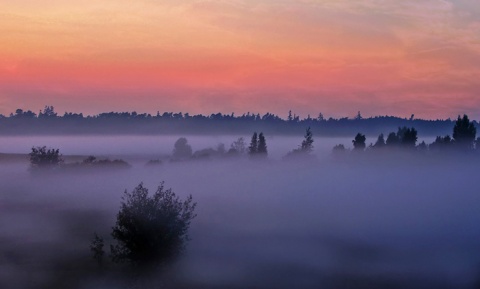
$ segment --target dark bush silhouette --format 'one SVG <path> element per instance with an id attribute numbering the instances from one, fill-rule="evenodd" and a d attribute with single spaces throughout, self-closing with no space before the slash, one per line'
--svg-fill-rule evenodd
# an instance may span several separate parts
<path id="1" fill-rule="evenodd" d="M 345 154 L 346 152 L 346 150 L 343 144 L 339 144 L 334 146 L 332 152 L 334 156 L 341 156 Z"/>
<path id="2" fill-rule="evenodd" d="M 365 144 L 366 138 L 364 134 L 358 133 L 355 137 L 354 141 L 353 139 L 352 141 L 354 148 L 355 151 L 361 151 L 365 150 L 366 146 L 366 142 Z"/>
<path id="3" fill-rule="evenodd" d="M 177 140 L 174 145 L 173 156 L 174 160 L 184 160 L 188 159 L 192 157 L 192 149 L 188 142 L 186 138 L 182 137 Z"/>
<path id="4" fill-rule="evenodd" d="M 31 153 L 29 154 L 31 167 L 33 169 L 49 169 L 57 167 L 63 163 L 63 158 L 58 149 L 48 148 L 45 146 L 41 147 L 32 147 Z"/>
<path id="5" fill-rule="evenodd" d="M 81 170 L 102 169 L 127 169 L 131 167 L 126 161 L 119 159 L 112 160 L 108 159 L 98 159 L 94 156 L 89 156 L 81 162 L 69 163 L 63 163 L 61 167 L 64 171 L 77 170 Z"/>
<path id="6" fill-rule="evenodd" d="M 162 264 L 175 258 L 184 250 L 188 237 L 187 233 L 192 219 L 196 216 L 194 212 L 196 205 L 193 201 L 191 195 L 182 202 L 171 189 L 165 189 L 163 181 L 154 194 L 150 196 L 147 188 L 141 183 L 130 193 L 125 191 L 117 218 L 116 224 L 112 229 L 112 236 L 117 242 L 116 246 L 111 246 L 111 254 L 113 262 L 127 262 L 136 266 L 149 266 Z"/>
<path id="7" fill-rule="evenodd" d="M 473 122 L 470 122 L 467 115 L 463 115 L 462 119 L 459 115 L 453 129 L 453 138 L 455 142 L 456 147 L 460 149 L 467 150 L 473 149 L 474 145 L 474 141 L 476 136 L 476 128 Z"/>

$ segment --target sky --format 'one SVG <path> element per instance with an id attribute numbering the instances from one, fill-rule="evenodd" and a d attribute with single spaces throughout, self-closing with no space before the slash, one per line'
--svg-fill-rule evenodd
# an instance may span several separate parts
<path id="1" fill-rule="evenodd" d="M 248 111 L 258 113 L 272 112 L 285 117 L 290 109 L 299 116 L 317 116 L 320 111 L 326 116 L 355 116 L 359 110 L 363 116 L 386 115 L 427 118 L 447 118 L 466 113 L 473 119 L 480 119 L 480 1 L 467 0 L 365 0 L 361 1 L 339 0 L 258 0 L 254 1 L 120 0 L 2 0 L 0 4 L 0 113 L 8 114 L 18 108 L 38 111 L 46 105 L 53 105 L 59 113 L 69 111 L 93 114 L 109 111 L 132 111 L 153 113 L 167 111 L 178 111 L 207 114 L 217 112 L 241 114 Z"/>

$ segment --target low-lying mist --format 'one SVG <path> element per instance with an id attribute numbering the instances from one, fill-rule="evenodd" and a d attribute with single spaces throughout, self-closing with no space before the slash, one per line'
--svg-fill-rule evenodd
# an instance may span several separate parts
<path id="1" fill-rule="evenodd" d="M 75 172 L 57 172 L 34 174 L 28 171 L 28 162 L 6 163 L 0 164 L 0 288 L 131 288 L 131 283 L 124 284 L 114 278 L 99 275 L 89 249 L 94 232 L 103 235 L 108 243 L 124 190 L 130 191 L 141 182 L 153 191 L 162 181 L 183 199 L 191 193 L 198 204 L 189 234 L 192 239 L 181 259 L 169 268 L 168 274 L 158 276 L 160 288 L 477 288 L 480 269 L 480 200 L 476 178 L 478 168 L 477 161 L 466 158 L 422 161 L 415 157 L 382 159 L 356 158 L 337 160 L 325 149 L 317 149 L 318 158 L 310 161 L 281 161 L 284 148 L 295 148 L 299 140 L 279 144 L 268 138 L 270 148 L 279 147 L 268 160 L 231 159 L 175 162 L 165 162 L 157 166 L 145 166 L 146 156 L 134 146 L 120 150 L 111 142 L 112 151 L 67 151 L 62 153 L 125 155 L 133 166 L 126 170 L 102 170 Z M 160 148 L 158 154 L 171 153 L 174 138 L 167 148 Z M 192 146 L 198 144 L 188 138 Z M 322 146 L 319 139 L 314 145 Z M 148 150 L 148 157 L 155 154 Z"/>

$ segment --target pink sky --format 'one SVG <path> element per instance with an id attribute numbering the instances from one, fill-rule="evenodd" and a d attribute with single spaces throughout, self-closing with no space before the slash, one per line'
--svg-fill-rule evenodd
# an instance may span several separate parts
<path id="1" fill-rule="evenodd" d="M 110 0 L 106 1 L 76 0 L 3 0 L 0 4 L 0 113 L 7 114 L 18 108 L 38 110 L 45 105 L 55 105 L 57 112 L 71 111 L 92 114 L 107 111 L 133 111 L 155 113 L 159 111 L 180 111 L 193 113 L 270 112 L 285 116 L 290 109 L 300 115 L 353 116 L 359 111 L 365 116 L 390 114 L 404 117 L 447 118 L 466 113 L 476 120 L 480 117 L 480 4 L 470 0 L 405 0 L 372 0 L 358 1 L 342 0 L 258 1 Z"/>

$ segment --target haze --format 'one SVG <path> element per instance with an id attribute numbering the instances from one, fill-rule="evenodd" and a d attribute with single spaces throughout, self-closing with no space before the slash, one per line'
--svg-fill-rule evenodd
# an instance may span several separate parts
<path id="1" fill-rule="evenodd" d="M 476 181 L 477 165 L 471 158 L 431 158 L 427 161 L 407 154 L 399 158 L 358 158 L 336 159 L 320 144 L 332 141 L 318 138 L 317 159 L 308 161 L 281 161 L 280 150 L 294 148 L 292 138 L 268 138 L 268 146 L 279 148 L 277 154 L 264 162 L 245 159 L 234 159 L 164 163 L 158 166 L 144 166 L 153 150 L 145 156 L 145 148 L 156 148 L 159 157 L 165 152 L 171 152 L 175 138 L 143 138 L 144 143 L 113 138 L 100 138 L 96 146 L 94 137 L 84 142 L 89 154 L 100 155 L 105 153 L 102 142 L 107 142 L 115 155 L 129 161 L 134 167 L 124 171 L 100 171 L 77 173 L 30 174 L 26 160 L 1 164 L 0 215 L 1 236 L 0 283 L 1 288 L 115 288 L 126 286 L 111 279 L 98 279 L 89 270 L 92 261 L 89 246 L 94 231 L 110 239 L 109 234 L 120 205 L 120 197 L 125 189 L 130 191 L 141 182 L 153 190 L 162 180 L 183 198 L 191 193 L 198 204 L 198 216 L 192 223 L 187 251 L 165 276 L 164 288 L 454 288 L 474 288 L 478 281 L 480 253 L 479 195 Z M 70 153 L 88 153 L 72 146 L 78 139 L 51 138 L 47 144 L 63 148 Z M 236 139 L 227 137 L 205 141 L 186 136 L 199 149 L 208 143 L 214 146 L 220 141 L 230 142 Z M 9 140 L 9 146 L 19 140 Z"/>

